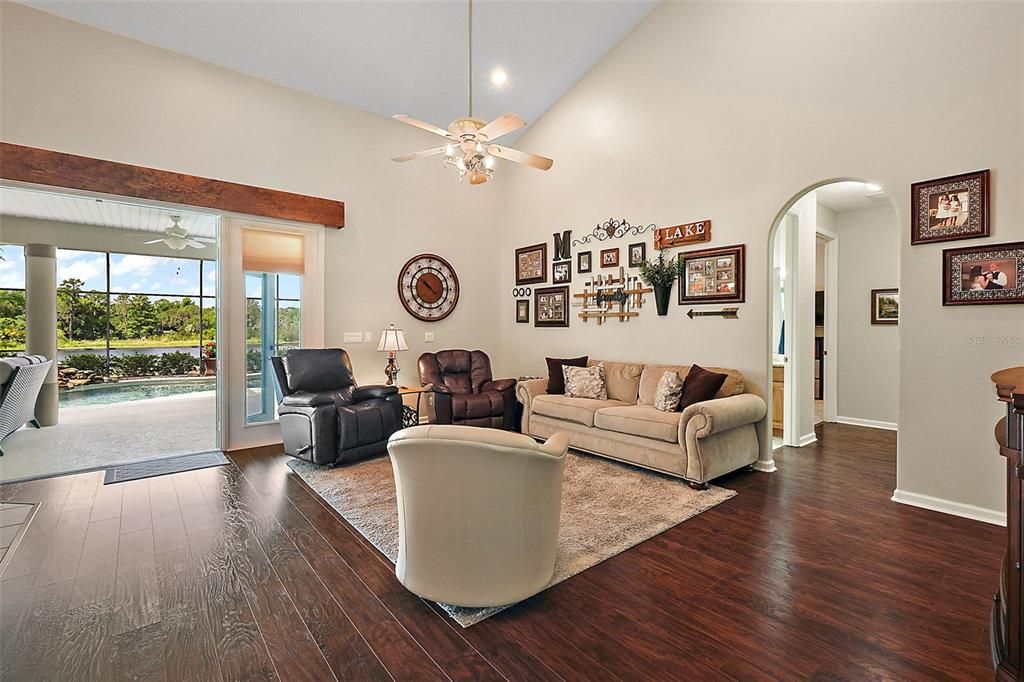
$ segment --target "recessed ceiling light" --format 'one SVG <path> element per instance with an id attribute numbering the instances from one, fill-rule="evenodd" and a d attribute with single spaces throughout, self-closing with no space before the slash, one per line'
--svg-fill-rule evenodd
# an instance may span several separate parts
<path id="1" fill-rule="evenodd" d="M 508 79 L 508 75 L 506 71 L 500 68 L 496 68 L 491 72 L 490 77 L 492 84 L 499 87 L 504 85 Z"/>

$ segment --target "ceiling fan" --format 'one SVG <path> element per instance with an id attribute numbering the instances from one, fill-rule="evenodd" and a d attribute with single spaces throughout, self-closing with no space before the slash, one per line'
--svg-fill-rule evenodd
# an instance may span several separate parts
<path id="1" fill-rule="evenodd" d="M 554 161 L 545 157 L 492 143 L 498 138 L 526 126 L 526 121 L 515 113 L 505 113 L 489 123 L 473 117 L 473 70 L 472 53 L 473 0 L 468 0 L 468 32 L 469 109 L 468 116 L 456 119 L 446 129 L 400 114 L 392 117 L 397 120 L 446 138 L 448 143 L 438 147 L 392 158 L 396 163 L 444 154 L 443 166 L 457 169 L 461 180 L 468 176 L 471 185 L 483 184 L 492 179 L 495 157 L 546 171 L 552 167 Z"/>
<path id="2" fill-rule="evenodd" d="M 207 243 L 215 243 L 215 239 L 204 237 L 191 236 L 187 229 L 182 227 L 178 224 L 182 217 L 175 215 L 169 216 L 172 224 L 164 230 L 165 237 L 145 242 L 147 245 L 152 244 L 163 243 L 171 249 L 177 251 L 183 250 L 187 247 L 200 248 L 205 248 Z"/>

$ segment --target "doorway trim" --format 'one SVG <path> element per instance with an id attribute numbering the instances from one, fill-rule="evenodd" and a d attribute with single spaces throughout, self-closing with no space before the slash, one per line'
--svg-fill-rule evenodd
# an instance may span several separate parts
<path id="1" fill-rule="evenodd" d="M 836 422 L 838 397 L 837 385 L 838 377 L 837 365 L 838 353 L 838 285 L 839 235 L 817 224 L 816 235 L 825 241 L 825 303 L 824 334 L 825 374 L 820 378 L 824 381 L 823 410 L 823 421 L 828 422 Z"/>

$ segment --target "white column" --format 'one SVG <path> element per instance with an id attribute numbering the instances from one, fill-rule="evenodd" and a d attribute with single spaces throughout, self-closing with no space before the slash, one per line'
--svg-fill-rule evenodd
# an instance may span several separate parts
<path id="1" fill-rule="evenodd" d="M 36 406 L 36 418 L 43 427 L 57 424 L 58 420 L 56 271 L 56 247 L 45 244 L 25 244 L 26 294 L 26 353 L 42 355 L 54 361 L 40 391 Z"/>

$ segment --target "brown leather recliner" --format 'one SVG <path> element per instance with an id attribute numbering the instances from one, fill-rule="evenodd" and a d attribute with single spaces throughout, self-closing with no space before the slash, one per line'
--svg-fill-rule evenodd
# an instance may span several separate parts
<path id="1" fill-rule="evenodd" d="M 509 430 L 514 429 L 515 388 L 517 381 L 513 379 L 493 380 L 489 357 L 484 351 L 445 350 L 435 353 L 424 353 L 417 359 L 421 384 L 432 392 L 434 401 L 435 423 L 486 427 Z"/>

